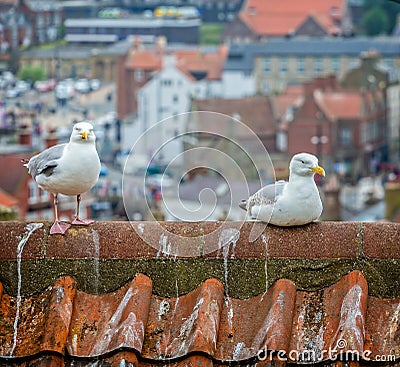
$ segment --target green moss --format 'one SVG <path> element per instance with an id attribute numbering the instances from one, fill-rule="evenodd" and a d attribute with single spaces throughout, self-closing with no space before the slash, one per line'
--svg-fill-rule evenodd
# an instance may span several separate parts
<path id="1" fill-rule="evenodd" d="M 22 294 L 26 295 L 35 293 L 43 290 L 61 276 L 68 275 L 73 277 L 77 281 L 79 290 L 91 293 L 106 293 L 117 289 L 130 280 L 134 278 L 137 273 L 142 273 L 150 277 L 153 282 L 153 292 L 159 295 L 170 297 L 175 297 L 190 292 L 207 279 L 215 278 L 224 284 L 226 270 L 229 282 L 227 289 L 230 296 L 237 298 L 249 298 L 264 292 L 266 285 L 265 260 L 261 259 L 228 259 L 226 269 L 223 259 L 209 258 L 197 258 L 195 259 L 151 259 L 117 260 L 113 259 L 101 260 L 84 259 L 80 260 L 50 259 L 34 261 L 23 261 L 21 266 L 22 282 Z M 292 280 L 299 290 L 313 291 L 324 288 L 333 284 L 354 269 L 358 269 L 362 271 L 368 282 L 370 294 L 377 297 L 392 298 L 400 296 L 400 265 L 398 260 L 376 260 L 372 261 L 363 259 L 356 260 L 344 259 L 272 259 L 267 262 L 268 276 L 268 285 L 271 286 L 277 279 L 284 278 Z M 17 292 L 17 265 L 15 261 L 1 261 L 0 266 L 0 280 L 3 284 L 5 292 L 15 296 Z"/>

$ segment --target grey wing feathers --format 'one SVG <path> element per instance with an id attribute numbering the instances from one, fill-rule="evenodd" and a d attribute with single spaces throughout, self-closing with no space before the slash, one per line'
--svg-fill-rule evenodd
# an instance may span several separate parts
<path id="1" fill-rule="evenodd" d="M 26 165 L 28 171 L 34 179 L 39 174 L 43 173 L 49 176 L 53 173 L 54 169 L 57 165 L 57 160 L 62 156 L 64 149 L 67 144 L 61 144 L 49 148 L 38 154 L 32 157 Z"/>
<path id="2" fill-rule="evenodd" d="M 281 195 L 285 186 L 288 182 L 281 180 L 283 181 L 277 181 L 276 183 L 264 186 L 254 194 L 247 200 L 242 200 L 238 206 L 245 210 L 255 205 L 265 205 L 275 203 L 277 196 Z"/>

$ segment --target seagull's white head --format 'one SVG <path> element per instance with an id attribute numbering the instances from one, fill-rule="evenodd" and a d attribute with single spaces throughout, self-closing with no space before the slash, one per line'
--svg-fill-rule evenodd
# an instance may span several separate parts
<path id="1" fill-rule="evenodd" d="M 94 132 L 94 130 L 93 125 L 88 122 L 79 122 L 74 125 L 71 135 L 70 140 L 70 142 L 81 142 L 85 143 L 90 142 L 94 143 L 96 139 Z"/>
<path id="2" fill-rule="evenodd" d="M 293 156 L 291 160 L 289 170 L 290 168 L 290 174 L 293 174 L 303 176 L 312 176 L 316 173 L 320 175 L 325 176 L 325 172 L 323 168 L 318 165 L 318 159 L 314 155 L 307 153 L 300 153 Z"/>

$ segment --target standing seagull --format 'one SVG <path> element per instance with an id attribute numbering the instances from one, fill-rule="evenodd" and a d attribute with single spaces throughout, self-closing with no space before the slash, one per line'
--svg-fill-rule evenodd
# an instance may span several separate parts
<path id="1" fill-rule="evenodd" d="M 315 173 L 325 176 L 325 172 L 323 168 L 318 165 L 318 160 L 314 155 L 306 153 L 299 153 L 292 157 L 289 168 L 289 181 L 279 181 L 274 184 L 268 185 L 262 188 L 246 200 L 242 200 L 239 206 L 247 211 L 249 216 L 254 219 L 280 226 L 290 226 L 303 225 L 309 223 L 318 219 L 322 212 L 323 207 L 318 190 L 314 180 Z"/>
<path id="2" fill-rule="evenodd" d="M 93 222 L 92 220 L 81 219 L 79 215 L 80 208 L 81 194 L 88 191 L 94 186 L 98 179 L 101 167 L 99 157 L 96 150 L 95 142 L 96 138 L 91 124 L 87 122 L 79 122 L 74 125 L 70 138 L 69 144 L 61 144 L 51 147 L 32 157 L 25 166 L 27 167 L 29 172 L 40 187 L 54 195 L 55 221 L 50 230 L 50 234 L 64 234 L 71 224 L 59 222 L 58 213 L 58 194 L 62 194 L 70 196 L 77 196 L 77 205 L 76 216 L 72 223 L 75 224 L 87 225 Z"/>

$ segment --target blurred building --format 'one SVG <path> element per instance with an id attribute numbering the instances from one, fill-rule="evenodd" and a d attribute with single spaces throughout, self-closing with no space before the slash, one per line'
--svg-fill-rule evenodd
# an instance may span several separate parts
<path id="1" fill-rule="evenodd" d="M 114 43 L 114 42 L 126 39 L 130 36 L 139 36 L 153 42 L 157 37 L 162 36 L 166 37 L 171 42 L 175 42 L 191 44 L 198 44 L 200 40 L 200 29 L 201 21 L 199 18 L 191 19 L 161 18 L 153 17 L 149 18 L 139 17 L 127 17 L 125 18 L 83 18 L 67 19 L 64 21 L 65 33 L 65 38 L 67 42 L 85 44 L 89 43 L 96 44 Z"/>
<path id="2" fill-rule="evenodd" d="M 21 46 L 37 45 L 46 42 L 50 42 L 59 38 L 62 24 L 62 9 L 58 1 L 32 0 L 12 0 L 10 1 L 0 1 L 0 53 L 19 48 Z"/>
<path id="3" fill-rule="evenodd" d="M 400 73 L 399 68 L 393 66 L 393 62 L 383 59 L 379 52 L 372 50 L 365 52 L 360 55 L 360 64 L 356 67 L 348 71 L 343 77 L 341 83 L 345 87 L 363 89 L 378 88 L 383 91 L 387 106 L 387 122 L 388 152 L 389 158 L 392 163 L 397 164 L 400 158 Z"/>
<path id="4" fill-rule="evenodd" d="M 360 55 L 371 50 L 375 50 L 381 55 L 381 64 L 385 64 L 391 68 L 400 67 L 400 40 L 396 38 L 386 37 L 368 38 L 364 37 L 354 38 L 310 38 L 296 37 L 291 39 L 283 38 L 270 40 L 264 43 L 235 43 L 230 45 L 227 59 L 224 69 L 224 74 L 229 75 L 229 80 L 227 84 L 232 97 L 239 96 L 243 87 L 244 93 L 251 93 L 272 94 L 284 90 L 286 86 L 301 83 L 319 76 L 335 73 L 340 80 L 350 70 L 360 66 Z"/>
<path id="5" fill-rule="evenodd" d="M 387 161 L 388 142 L 387 131 L 387 111 L 385 91 L 375 86 L 362 89 L 355 88 L 351 89 L 340 87 L 334 75 L 327 77 L 320 77 L 303 84 L 302 92 L 298 98 L 287 107 L 288 111 L 280 122 L 280 128 L 287 133 L 287 150 L 290 155 L 303 151 L 307 151 L 316 155 L 330 170 L 352 179 L 377 173 L 380 162 Z"/>
<path id="6" fill-rule="evenodd" d="M 223 33 L 223 40 L 226 42 L 254 42 L 265 41 L 277 37 L 308 36 L 317 37 L 350 35 L 353 31 L 352 22 L 347 0 L 330 0 L 320 1 L 308 0 L 304 1 L 290 0 L 276 1 L 254 0 L 247 0 L 235 20 L 226 27 Z"/>
<path id="7" fill-rule="evenodd" d="M 120 61 L 118 70 L 117 91 L 117 111 L 120 118 L 124 118 L 130 115 L 140 114 L 144 124 L 150 124 L 175 114 L 189 111 L 190 97 L 208 98 L 222 96 L 222 72 L 228 50 L 224 45 L 218 48 L 202 49 L 188 47 L 180 48 L 169 47 L 164 38 L 159 38 L 155 47 L 149 48 L 142 47 L 141 43 L 137 40 L 132 48 Z M 153 89 L 149 86 L 157 84 Z M 141 99 L 137 98 L 140 93 Z M 138 106 L 141 100 L 142 105 Z"/>

